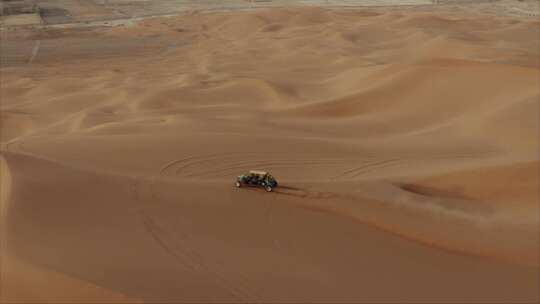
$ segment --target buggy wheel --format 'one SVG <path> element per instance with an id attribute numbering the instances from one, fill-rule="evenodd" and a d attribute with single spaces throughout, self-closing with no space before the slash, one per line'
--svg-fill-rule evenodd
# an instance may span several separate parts
<path id="1" fill-rule="evenodd" d="M 235 183 L 235 185 L 238 189 L 239 188 L 243 185 L 238 181 Z"/>
<path id="2" fill-rule="evenodd" d="M 265 190 L 268 192 L 272 192 L 273 190 L 274 189 L 270 186 L 265 186 Z"/>

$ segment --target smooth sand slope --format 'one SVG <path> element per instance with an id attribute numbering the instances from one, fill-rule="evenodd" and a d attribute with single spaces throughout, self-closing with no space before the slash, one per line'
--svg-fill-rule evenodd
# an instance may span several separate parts
<path id="1" fill-rule="evenodd" d="M 2 220 L 1 301 L 10 302 L 283 302 L 534 302 L 539 300 L 539 107 L 540 87 L 538 35 L 540 22 L 436 10 L 331 10 L 304 8 L 221 13 L 193 13 L 179 17 L 149 19 L 131 27 L 3 31 L 1 106 L 2 163 Z M 268 169 L 284 186 L 274 193 L 232 187 L 236 176 L 250 169 Z"/>

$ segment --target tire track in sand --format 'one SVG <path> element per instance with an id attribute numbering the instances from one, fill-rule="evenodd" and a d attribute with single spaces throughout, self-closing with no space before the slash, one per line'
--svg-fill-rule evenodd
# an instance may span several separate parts
<path id="1" fill-rule="evenodd" d="M 211 175 L 217 177 L 225 177 L 238 172 L 240 169 L 245 170 L 260 168 L 264 167 L 268 169 L 273 168 L 294 168 L 308 166 L 329 166 L 342 164 L 344 161 L 334 160 L 320 160 L 316 159 L 308 160 L 298 160 L 292 159 L 286 160 L 265 161 L 258 161 L 256 160 L 233 163 L 225 167 L 217 168 L 213 170 L 200 172 L 201 173 L 193 173 L 185 175 L 187 177 L 205 177 Z"/>
<path id="2" fill-rule="evenodd" d="M 219 177 L 224 177 L 228 175 L 238 173 L 238 170 L 259 169 L 263 167 L 268 168 L 295 168 L 309 166 L 342 166 L 348 164 L 348 160 L 336 158 L 332 159 L 321 159 L 317 158 L 309 159 L 301 159 L 287 158 L 242 160 L 254 155 L 261 155 L 261 152 L 239 152 L 235 153 L 222 153 L 203 156 L 193 156 L 174 160 L 161 167 L 159 175 L 164 176 L 179 176 L 193 179 L 202 178 L 210 176 Z M 209 166 L 214 168 L 208 171 Z M 211 164 L 216 162 L 216 166 Z"/>
<path id="3" fill-rule="evenodd" d="M 355 167 L 345 171 L 333 177 L 332 180 L 348 178 L 357 178 L 368 174 L 376 170 L 384 169 L 404 165 L 409 165 L 415 162 L 444 160 L 464 160 L 475 159 L 483 157 L 489 157 L 497 155 L 497 151 L 487 151 L 483 152 L 470 152 L 451 154 L 452 153 L 434 155 L 422 157 L 406 157 L 382 159 L 383 160 L 366 162 L 361 166 Z"/>
<path id="4" fill-rule="evenodd" d="M 329 180 L 356 179 L 363 177 L 367 177 L 372 173 L 377 171 L 400 166 L 408 166 L 426 161 L 468 160 L 496 155 L 497 151 L 486 151 L 484 152 L 468 152 L 437 154 L 437 155 L 382 158 L 371 155 L 357 159 L 335 158 L 331 159 L 315 158 L 292 158 L 256 159 L 252 157 L 261 155 L 257 152 L 217 153 L 204 156 L 193 156 L 175 160 L 165 165 L 160 171 L 160 176 L 166 176 L 196 179 L 212 177 L 219 178 L 237 174 L 241 171 L 252 169 L 304 168 L 326 167 L 337 174 L 331 174 Z M 344 167 L 351 168 L 340 171 Z"/>
<path id="5" fill-rule="evenodd" d="M 227 276 L 223 268 L 216 263 L 206 260 L 197 250 L 193 248 L 192 235 L 182 231 L 189 231 L 189 229 L 182 229 L 174 231 L 174 236 L 165 229 L 151 216 L 144 212 L 144 205 L 151 202 L 154 203 L 159 199 L 155 192 L 154 185 L 157 177 L 153 176 L 148 180 L 147 198 L 143 193 L 143 176 L 136 176 L 130 184 L 129 189 L 135 201 L 139 206 L 135 207 L 135 210 L 142 220 L 145 231 L 149 234 L 156 244 L 178 263 L 182 265 L 197 275 L 202 275 L 207 277 L 217 285 L 228 292 L 239 302 L 256 303 L 261 302 L 259 296 L 249 288 L 247 279 L 241 275 L 236 275 L 234 282 Z M 190 157 L 169 162 L 162 167 L 160 171 L 179 163 L 193 159 Z M 182 222 L 180 217 L 178 222 Z"/>
<path id="6" fill-rule="evenodd" d="M 252 153 L 215 153 L 217 154 L 212 154 L 205 156 L 192 156 L 173 160 L 162 166 L 159 172 L 159 176 L 171 176 L 171 170 L 174 176 L 179 172 L 193 165 L 200 163 L 204 163 L 208 162 L 212 160 L 220 160 L 223 156 L 227 156 L 231 157 L 235 156 L 239 154 L 245 155 L 246 154 L 254 154 Z"/>
<path id="7" fill-rule="evenodd" d="M 35 43 L 34 47 L 32 51 L 31 56 L 28 61 L 28 64 L 31 64 L 37 56 L 38 53 L 40 48 L 41 42 L 40 40 L 36 40 Z"/>
<path id="8" fill-rule="evenodd" d="M 25 152 L 23 148 L 24 142 L 22 139 L 14 139 L 16 140 L 12 140 L 6 143 L 3 150 L 5 150 L 5 152 L 8 152 L 21 154 L 25 154 Z"/>

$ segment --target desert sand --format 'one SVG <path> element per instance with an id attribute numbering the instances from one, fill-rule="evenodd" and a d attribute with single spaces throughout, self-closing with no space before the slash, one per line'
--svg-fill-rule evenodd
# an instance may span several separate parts
<path id="1" fill-rule="evenodd" d="M 120 302 L 356 302 L 539 302 L 539 123 L 540 73 L 537 19 L 495 15 L 442 7 L 415 9 L 366 8 L 362 9 L 281 8 L 228 12 L 193 11 L 181 16 L 152 18 L 112 27 L 44 27 L 2 31 L 3 59 L 1 70 L 1 252 L 0 302 Z M 269 170 L 282 185 L 272 194 L 260 189 L 234 189 L 235 177 L 251 169 Z"/>

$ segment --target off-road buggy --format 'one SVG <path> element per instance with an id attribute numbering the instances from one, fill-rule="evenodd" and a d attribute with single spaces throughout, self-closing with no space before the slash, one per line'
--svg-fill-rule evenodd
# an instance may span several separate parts
<path id="1" fill-rule="evenodd" d="M 243 186 L 262 187 L 268 192 L 270 192 L 279 185 L 278 184 L 274 177 L 267 172 L 263 171 L 252 170 L 246 174 L 238 176 L 235 185 L 239 188 Z"/>

